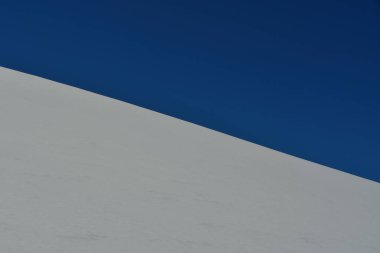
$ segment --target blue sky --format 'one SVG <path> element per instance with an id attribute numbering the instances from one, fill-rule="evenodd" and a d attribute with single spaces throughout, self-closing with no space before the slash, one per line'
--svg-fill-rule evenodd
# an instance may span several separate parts
<path id="1" fill-rule="evenodd" d="M 301 0 L 285 1 L 278 0 L 224 1 L 197 0 L 187 1 L 148 1 L 144 0 L 122 1 L 111 0 L 69 1 L 11 1 L 0 4 L 0 65 L 44 77 L 129 102 L 192 122 L 253 142 L 350 173 L 380 182 L 380 2 L 373 0 L 330 0 L 308 1 Z"/>

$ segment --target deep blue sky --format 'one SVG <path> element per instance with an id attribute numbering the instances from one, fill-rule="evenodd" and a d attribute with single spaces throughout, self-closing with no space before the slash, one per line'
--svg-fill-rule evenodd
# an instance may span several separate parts
<path id="1" fill-rule="evenodd" d="M 139 105 L 192 122 L 281 151 L 380 182 L 380 2 L 375 0 L 321 0 L 315 1 L 295 0 L 291 1 L 271 0 L 229 1 L 225 0 L 157 1 L 138 0 L 128 1 L 104 0 L 80 1 L 12 1 L 0 3 L 0 65 L 55 80 Z"/>

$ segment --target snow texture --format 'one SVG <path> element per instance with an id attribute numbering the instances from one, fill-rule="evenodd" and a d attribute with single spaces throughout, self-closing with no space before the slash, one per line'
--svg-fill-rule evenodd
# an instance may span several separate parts
<path id="1" fill-rule="evenodd" d="M 380 184 L 275 151 L 183 121 L 132 105 L 51 81 L 0 67 L 0 252 L 9 253 L 183 253 L 251 253 L 255 252 L 280 253 L 380 253 Z"/>

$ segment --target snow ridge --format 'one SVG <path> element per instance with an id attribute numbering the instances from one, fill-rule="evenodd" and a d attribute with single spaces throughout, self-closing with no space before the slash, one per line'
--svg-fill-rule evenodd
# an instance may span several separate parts
<path id="1" fill-rule="evenodd" d="M 15 253 L 87 253 L 102 252 L 125 253 L 161 252 L 166 253 L 188 252 L 205 253 L 234 252 L 349 253 L 380 253 L 380 184 L 281 153 L 167 116 L 132 105 L 40 78 L 0 67 L 0 252 Z"/>

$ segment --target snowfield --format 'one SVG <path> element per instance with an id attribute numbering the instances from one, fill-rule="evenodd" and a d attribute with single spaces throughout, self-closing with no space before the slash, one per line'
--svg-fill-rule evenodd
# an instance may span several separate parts
<path id="1" fill-rule="evenodd" d="M 380 253 L 380 184 L 275 151 L 183 121 L 132 105 L 51 81 L 0 67 L 0 252 L 7 253 L 243 253 Z"/>

